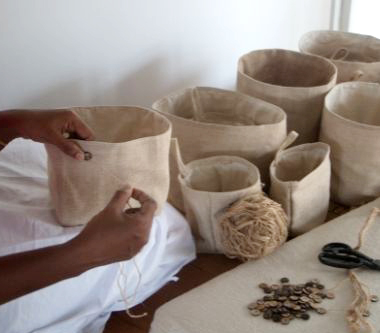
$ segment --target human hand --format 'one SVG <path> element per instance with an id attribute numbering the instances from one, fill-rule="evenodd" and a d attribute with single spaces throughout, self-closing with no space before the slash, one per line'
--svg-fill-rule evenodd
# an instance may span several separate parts
<path id="1" fill-rule="evenodd" d="M 129 186 L 124 189 L 116 192 L 108 205 L 88 223 L 79 235 L 70 242 L 83 258 L 83 262 L 92 262 L 94 266 L 103 265 L 132 258 L 137 254 L 148 241 L 153 219 L 154 213 L 157 208 L 156 202 L 141 190 L 133 189 Z M 124 209 L 131 197 L 140 202 L 141 208 Z"/>
<path id="2" fill-rule="evenodd" d="M 80 119 L 74 112 L 66 110 L 34 111 L 24 110 L 0 111 L 0 124 L 1 130 L 6 137 L 5 139 L 7 143 L 14 138 L 21 137 L 43 143 L 47 143 L 54 144 L 66 154 L 76 159 L 80 160 L 84 160 L 84 153 L 80 147 L 74 142 L 64 137 L 65 132 L 85 140 L 90 140 L 94 139 L 94 134 Z"/>

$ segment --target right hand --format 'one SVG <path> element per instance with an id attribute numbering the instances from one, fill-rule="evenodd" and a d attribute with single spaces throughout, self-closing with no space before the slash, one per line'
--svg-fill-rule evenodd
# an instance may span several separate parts
<path id="1" fill-rule="evenodd" d="M 7 143 L 17 137 L 21 137 L 43 143 L 50 143 L 55 145 L 65 153 L 70 156 L 78 160 L 84 160 L 84 153 L 80 147 L 74 141 L 63 138 L 65 133 L 72 134 L 84 140 L 94 140 L 94 134 L 90 128 L 73 112 L 68 110 L 9 110 L 0 112 L 0 117 L 1 139 Z"/>
<path id="2" fill-rule="evenodd" d="M 137 254 L 148 241 L 154 214 L 157 208 L 156 202 L 141 190 L 134 189 L 127 187 L 116 192 L 110 202 L 100 213 L 93 217 L 80 234 L 70 242 L 70 243 L 80 249 L 80 253 L 96 266 L 103 265 L 132 258 Z M 125 207 L 131 197 L 140 202 L 141 208 L 134 208 L 125 210 Z"/>

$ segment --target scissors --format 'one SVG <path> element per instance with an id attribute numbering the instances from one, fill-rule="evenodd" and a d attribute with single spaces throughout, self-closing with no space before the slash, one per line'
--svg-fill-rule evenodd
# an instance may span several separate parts
<path id="1" fill-rule="evenodd" d="M 347 244 L 334 242 L 328 244 L 323 247 L 321 252 L 318 257 L 321 263 L 329 266 L 349 269 L 361 267 L 365 267 L 374 270 L 380 270 L 380 260 L 376 260 L 369 257 L 365 255 L 360 252 L 353 249 Z"/>

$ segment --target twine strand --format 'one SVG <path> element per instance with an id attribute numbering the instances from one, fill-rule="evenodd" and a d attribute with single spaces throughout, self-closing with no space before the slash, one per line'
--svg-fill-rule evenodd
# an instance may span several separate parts
<path id="1" fill-rule="evenodd" d="M 348 277 L 351 281 L 354 292 L 354 299 L 346 313 L 346 317 L 350 330 L 354 333 L 358 333 L 362 331 L 366 332 L 372 332 L 373 328 L 371 324 L 367 321 L 365 316 L 368 311 L 370 302 L 370 294 L 369 289 L 364 283 L 360 281 L 356 273 L 352 269 L 348 271 Z M 370 215 L 365 222 L 358 236 L 358 245 L 353 249 L 359 250 L 363 244 L 367 233 L 369 229 L 375 220 L 380 211 L 378 208 L 373 208 Z"/>
<path id="2" fill-rule="evenodd" d="M 125 263 L 120 261 L 119 266 L 119 275 L 117 280 L 117 284 L 121 295 L 124 302 L 126 306 L 126 314 L 131 318 L 135 319 L 144 317 L 148 315 L 148 313 L 144 312 L 140 314 L 133 314 L 130 310 L 129 308 L 131 304 L 134 304 L 141 283 L 142 277 L 141 271 L 140 270 L 134 257 L 131 262 L 133 262 L 138 275 L 138 279 L 133 295 L 129 297 L 127 295 L 126 289 L 128 278 L 126 274 L 125 273 L 124 267 Z M 124 285 L 123 287 L 121 281 L 124 280 Z M 132 298 L 131 302 L 128 298 Z"/>

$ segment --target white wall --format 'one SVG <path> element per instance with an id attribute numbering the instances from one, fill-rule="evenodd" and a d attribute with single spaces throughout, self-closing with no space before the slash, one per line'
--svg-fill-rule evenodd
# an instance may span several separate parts
<path id="1" fill-rule="evenodd" d="M 20 0 L 0 0 L 0 109 L 23 107 L 52 107 L 76 105 L 123 105 L 132 104 L 149 105 L 156 99 L 175 89 L 193 85 L 208 85 L 233 89 L 235 82 L 236 64 L 239 56 L 253 49 L 274 47 L 297 49 L 298 38 L 307 30 L 328 28 L 330 11 L 330 0 Z"/>

